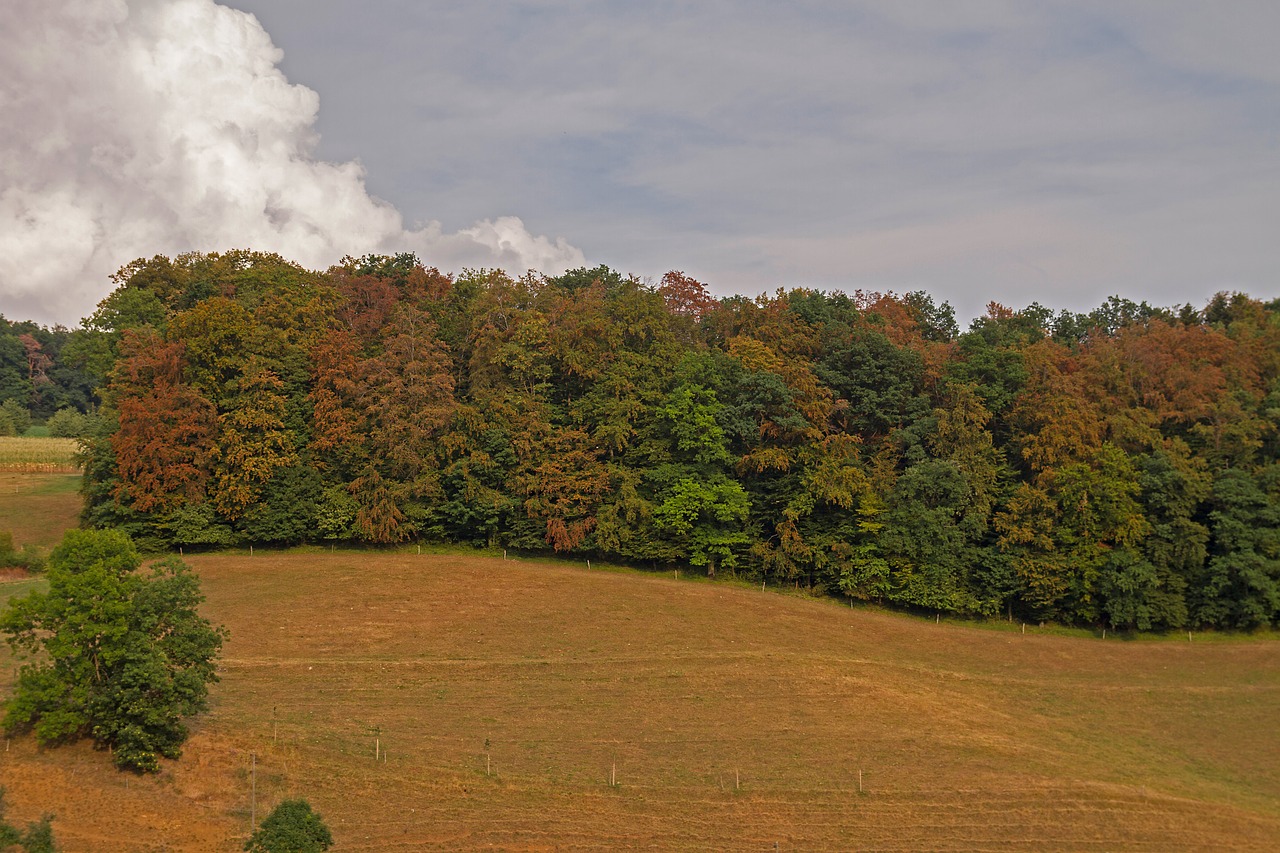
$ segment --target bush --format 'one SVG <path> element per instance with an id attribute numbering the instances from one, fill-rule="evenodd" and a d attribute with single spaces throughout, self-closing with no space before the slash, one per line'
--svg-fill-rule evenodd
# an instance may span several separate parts
<path id="1" fill-rule="evenodd" d="M 8 532 L 0 532 L 0 568 L 23 568 L 31 572 L 41 572 L 44 567 L 44 558 L 37 549 L 27 544 L 20 550 L 14 549 L 12 534 Z"/>
<path id="2" fill-rule="evenodd" d="M 0 850 L 8 850 L 15 845 L 26 853 L 57 853 L 51 826 L 53 815 L 46 815 L 39 821 L 29 823 L 26 832 L 21 832 L 6 820 L 5 788 L 0 785 Z"/>
<path id="3" fill-rule="evenodd" d="M 64 408 L 59 410 L 46 421 L 47 426 L 50 437 L 73 438 L 85 437 L 89 432 L 89 422 L 87 417 L 73 408 Z"/>
<path id="4" fill-rule="evenodd" d="M 316 853 L 327 850 L 333 843 L 331 834 L 318 813 L 314 812 L 305 798 L 282 801 L 262 823 L 245 844 L 244 849 L 253 853 Z"/>

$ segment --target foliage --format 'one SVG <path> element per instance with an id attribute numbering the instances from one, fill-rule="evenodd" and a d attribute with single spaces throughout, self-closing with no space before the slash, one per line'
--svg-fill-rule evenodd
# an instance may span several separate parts
<path id="1" fill-rule="evenodd" d="M 244 850 L 254 853 L 316 853 L 329 849 L 333 843 L 332 835 L 320 816 L 305 799 L 289 799 L 281 802 L 265 819 L 244 845 Z"/>
<path id="2" fill-rule="evenodd" d="M 0 530 L 0 567 L 9 568 L 18 567 L 33 572 L 39 572 L 43 570 L 45 565 L 45 560 L 38 550 L 30 545 L 25 545 L 19 550 L 14 547 L 12 533 Z"/>
<path id="3" fill-rule="evenodd" d="M 0 414 L 7 429 L 3 434 L 20 436 L 25 434 L 31 427 L 32 423 L 29 411 L 14 399 L 10 398 L 0 405 Z"/>
<path id="4" fill-rule="evenodd" d="M 71 438 L 86 438 L 92 435 L 97 431 L 98 425 L 95 415 L 82 413 L 73 408 L 67 407 L 58 410 L 47 420 L 46 424 L 50 437 Z"/>
<path id="5" fill-rule="evenodd" d="M 225 635 L 198 615 L 196 608 L 202 600 L 197 580 L 182 562 L 172 558 L 153 564 L 145 573 L 132 542 L 116 531 L 69 531 L 48 559 L 48 590 L 12 600 L 0 619 L 0 627 L 12 647 L 35 658 L 22 668 L 3 723 L 8 731 L 32 731 L 41 743 L 52 744 L 90 736 L 99 746 L 112 748 L 117 766 L 138 771 L 155 771 L 160 757 L 176 757 L 187 734 L 181 719 L 204 709 L 209 683 L 217 680 L 213 663 Z"/>
<path id="6" fill-rule="evenodd" d="M 922 293 L 783 291 L 757 298 L 713 298 L 707 285 L 675 270 L 653 285 L 602 267 L 514 279 L 496 269 L 446 276 L 409 254 L 348 258 L 324 273 L 309 272 L 275 255 L 234 251 L 136 260 L 117 273 L 117 286 L 82 328 L 68 333 L 0 319 L 0 432 L 27 414 L 49 418 L 51 432 L 84 435 L 86 524 L 124 528 L 149 546 L 216 547 L 239 543 L 452 541 L 665 564 L 685 563 L 917 608 L 1146 630 L 1203 625 L 1242 629 L 1276 623 L 1279 584 L 1269 527 L 1277 498 L 1272 470 L 1280 458 L 1280 305 L 1222 293 L 1201 310 L 1159 308 L 1117 297 L 1084 314 L 992 304 L 966 331 L 958 330 L 951 308 Z"/>

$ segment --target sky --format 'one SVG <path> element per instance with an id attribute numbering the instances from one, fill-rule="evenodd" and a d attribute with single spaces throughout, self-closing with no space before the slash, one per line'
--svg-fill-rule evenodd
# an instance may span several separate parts
<path id="1" fill-rule="evenodd" d="M 868 0 L 644 2 L 561 0 L 427 3 L 411 0 L 8 0 L 0 42 L 0 314 L 75 325 L 111 290 L 110 273 L 137 257 L 242 248 L 275 251 L 318 270 L 351 253 L 411 251 L 444 271 L 497 266 L 515 274 L 601 264 L 654 281 L 674 268 L 705 282 L 713 293 L 754 295 L 797 286 L 834 290 L 925 291 L 953 305 L 963 324 L 993 302 L 1088 311 L 1113 294 L 1160 305 L 1203 304 L 1219 289 L 1280 298 L 1280 5 L 1273 0 L 1044 2 Z"/>

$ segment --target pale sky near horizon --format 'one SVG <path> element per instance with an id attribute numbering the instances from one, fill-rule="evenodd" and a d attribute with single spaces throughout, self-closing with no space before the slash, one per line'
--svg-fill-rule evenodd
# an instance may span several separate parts
<path id="1" fill-rule="evenodd" d="M 1204 303 L 1217 290 L 1241 290 L 1268 300 L 1280 294 L 1280 5 L 1269 0 L 1101 2 L 847 0 L 656 2 L 556 0 L 454 4 L 341 0 L 14 0 L 0 39 L 0 314 L 75 325 L 110 290 L 109 273 L 137 256 L 246 247 L 274 251 L 318 269 L 349 253 L 408 250 L 444 270 L 500 265 L 512 272 L 602 264 L 653 280 L 675 268 L 706 282 L 714 293 L 755 295 L 782 287 L 928 291 L 967 321 L 989 301 L 1087 311 L 1113 294 L 1163 305 Z"/>

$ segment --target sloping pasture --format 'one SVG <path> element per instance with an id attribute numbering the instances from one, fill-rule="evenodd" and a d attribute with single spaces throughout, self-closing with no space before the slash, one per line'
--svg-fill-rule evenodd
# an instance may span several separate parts
<path id="1" fill-rule="evenodd" d="M 1273 849 L 1280 832 L 1280 643 L 1266 639 L 1128 641 L 1062 637 L 930 622 L 735 586 L 541 563 L 445 554 L 262 553 L 187 557 L 203 578 L 207 615 L 231 629 L 211 713 L 199 720 L 184 756 L 155 780 L 119 776 L 86 747 L 39 752 L 24 738 L 0 757 L 14 817 L 55 810 L 55 829 L 67 850 L 236 849 L 257 817 L 285 796 L 306 796 L 326 818 L 342 850 L 1113 850 Z M 12 666 L 0 656 L 0 690 L 8 687 Z"/>

